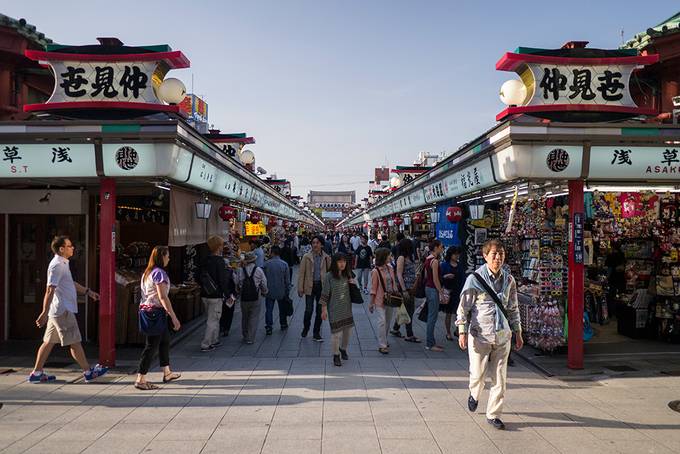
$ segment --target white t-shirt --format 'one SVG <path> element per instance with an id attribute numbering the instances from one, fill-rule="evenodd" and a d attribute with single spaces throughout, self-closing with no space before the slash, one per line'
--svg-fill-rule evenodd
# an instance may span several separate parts
<path id="1" fill-rule="evenodd" d="M 77 294 L 76 289 L 69 266 L 69 260 L 55 254 L 48 267 L 47 278 L 47 286 L 55 287 L 55 292 L 48 314 L 49 317 L 58 317 L 67 311 L 75 314 L 78 312 L 77 303 Z"/>
<path id="2" fill-rule="evenodd" d="M 361 240 L 359 236 L 356 235 L 352 237 L 350 241 L 353 249 L 355 251 L 358 249 L 361 244 Z"/>

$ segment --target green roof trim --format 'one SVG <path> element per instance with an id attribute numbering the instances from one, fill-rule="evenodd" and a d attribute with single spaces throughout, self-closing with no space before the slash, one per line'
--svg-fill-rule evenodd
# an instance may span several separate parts
<path id="1" fill-rule="evenodd" d="M 643 32 L 637 34 L 631 39 L 622 45 L 621 48 L 627 48 L 641 50 L 650 45 L 654 39 L 665 36 L 680 33 L 680 12 L 679 12 L 655 26 L 650 28 Z"/>
<path id="2" fill-rule="evenodd" d="M 656 128 L 636 128 L 630 127 L 632 128 L 621 128 L 621 134 L 625 136 L 660 136 L 660 129 Z"/>
<path id="3" fill-rule="evenodd" d="M 38 45 L 42 48 L 46 48 L 52 41 L 51 39 L 46 37 L 44 33 L 38 32 L 35 26 L 30 24 L 23 18 L 18 19 L 18 20 L 0 13 L 0 26 L 3 26 L 13 28 L 21 35 Z"/>
<path id="4" fill-rule="evenodd" d="M 481 151 L 482 151 L 482 143 L 479 144 L 472 148 L 472 153 L 477 153 Z"/>
<path id="5" fill-rule="evenodd" d="M 152 53 L 163 52 L 168 52 L 173 50 L 167 43 L 162 45 L 136 46 L 134 46 L 135 48 L 145 50 Z M 56 52 L 64 50 L 70 50 L 75 46 L 52 43 L 46 46 L 46 50 L 49 52 Z"/>
<path id="6" fill-rule="evenodd" d="M 102 133 L 136 133 L 141 131 L 141 125 L 137 124 L 127 124 L 117 125 L 111 124 L 113 125 L 102 125 Z"/>

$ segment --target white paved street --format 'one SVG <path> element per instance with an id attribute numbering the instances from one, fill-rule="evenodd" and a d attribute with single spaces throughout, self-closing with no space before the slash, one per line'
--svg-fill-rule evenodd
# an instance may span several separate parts
<path id="1" fill-rule="evenodd" d="M 520 360 L 510 371 L 504 419 L 509 430 L 497 432 L 485 422 L 483 398 L 476 414 L 467 412 L 467 358 L 450 341 L 444 354 L 425 353 L 422 346 L 392 338 L 392 355 L 383 358 L 375 350 L 373 316 L 369 317 L 364 307 L 355 307 L 357 328 L 349 349 L 350 358 L 340 369 L 331 364 L 328 327 L 324 326 L 324 344 L 300 339 L 302 304 L 298 300 L 292 326 L 284 336 L 275 326 L 274 336 L 266 337 L 262 328 L 255 346 L 242 346 L 238 335 L 239 315 L 225 346 L 207 355 L 198 351 L 201 329 L 171 351 L 172 365 L 184 374 L 181 380 L 148 393 L 133 389 L 134 376 L 115 371 L 96 384 L 84 384 L 73 369 L 57 370 L 59 380 L 56 384 L 32 385 L 25 382 L 26 369 L 0 376 L 0 446 L 4 452 L 99 453 L 175 452 L 180 453 L 415 453 L 680 453 L 680 414 L 668 409 L 667 402 L 680 398 L 680 379 L 670 376 L 575 377 L 569 380 L 546 379 Z M 423 335 L 423 324 L 417 323 L 417 334 Z M 157 369 L 151 373 L 154 380 L 161 379 Z"/>

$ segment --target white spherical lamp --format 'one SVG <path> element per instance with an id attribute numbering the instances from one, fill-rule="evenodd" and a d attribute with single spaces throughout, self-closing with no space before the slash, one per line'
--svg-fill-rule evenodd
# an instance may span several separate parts
<path id="1" fill-rule="evenodd" d="M 393 187 L 397 188 L 401 186 L 402 182 L 400 176 L 396 175 L 390 179 L 390 183 L 391 187 Z"/>
<path id="2" fill-rule="evenodd" d="M 513 79 L 505 82 L 501 87 L 499 95 L 502 102 L 508 106 L 518 106 L 523 104 L 527 94 L 527 90 L 525 84 L 521 80 Z"/>
<path id="3" fill-rule="evenodd" d="M 184 99 L 186 95 L 186 87 L 181 80 L 174 78 L 167 78 L 161 83 L 157 91 L 158 98 L 166 103 L 175 105 L 181 103 Z"/>
<path id="4" fill-rule="evenodd" d="M 240 157 L 241 162 L 245 165 L 253 164 L 255 161 L 255 154 L 250 150 L 246 149 L 241 152 Z"/>

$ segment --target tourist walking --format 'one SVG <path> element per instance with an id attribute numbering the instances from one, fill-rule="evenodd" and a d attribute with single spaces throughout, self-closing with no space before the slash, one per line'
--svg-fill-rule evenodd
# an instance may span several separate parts
<path id="1" fill-rule="evenodd" d="M 236 275 L 236 286 L 238 293 L 239 291 L 242 316 L 242 328 L 243 342 L 249 345 L 254 343 L 262 304 L 261 298 L 268 293 L 267 280 L 264 271 L 256 264 L 257 258 L 256 253 L 250 252 L 245 254 L 241 267 Z"/>
<path id="2" fill-rule="evenodd" d="M 223 344 L 219 339 L 221 330 L 220 324 L 224 308 L 229 306 L 225 300 L 230 300 L 232 312 L 235 290 L 232 272 L 227 266 L 222 256 L 225 241 L 219 236 L 212 236 L 206 240 L 210 253 L 201 265 L 200 277 L 201 287 L 201 296 L 206 315 L 206 330 L 201 345 L 201 352 L 209 352 Z"/>
<path id="3" fill-rule="evenodd" d="M 435 329 L 439 311 L 440 301 L 442 290 L 439 265 L 440 259 L 444 249 L 442 243 L 438 240 L 433 240 L 429 246 L 430 253 L 425 260 L 424 264 L 425 290 L 427 305 L 426 349 L 436 352 L 441 352 L 444 350 L 442 346 L 437 344 L 435 340 Z"/>
<path id="4" fill-rule="evenodd" d="M 265 323 L 266 335 L 271 335 L 273 327 L 273 313 L 274 303 L 278 304 L 280 330 L 285 331 L 288 327 L 288 323 L 287 314 L 284 307 L 290 291 L 290 266 L 280 257 L 281 249 L 277 246 L 271 247 L 271 259 L 266 262 L 264 269 L 268 290 L 266 297 Z"/>
<path id="5" fill-rule="evenodd" d="M 390 263 L 391 251 L 387 248 L 378 248 L 375 253 L 375 267 L 372 272 L 371 277 L 371 287 L 370 292 L 371 298 L 369 306 L 370 313 L 376 312 L 378 317 L 378 339 L 379 347 L 378 351 L 383 354 L 389 354 L 389 346 L 387 340 L 387 335 L 392 323 L 392 319 L 395 309 L 385 304 L 385 296 L 393 293 L 397 291 L 397 283 L 394 271 Z"/>
<path id="6" fill-rule="evenodd" d="M 263 240 L 250 239 L 251 251 L 256 255 L 256 260 L 255 262 L 256 266 L 262 269 L 264 267 L 265 259 L 265 252 L 263 246 Z"/>
<path id="7" fill-rule="evenodd" d="M 168 295 L 170 287 L 170 280 L 165 270 L 170 260 L 168 246 L 156 246 L 152 251 L 146 268 L 141 278 L 141 293 L 142 297 L 139 310 L 140 323 L 146 320 L 158 320 L 153 328 L 154 332 L 145 334 L 145 346 L 142 352 L 138 367 L 138 373 L 135 383 L 136 389 L 147 390 L 157 389 L 157 386 L 147 381 L 146 376 L 150 368 L 153 355 L 158 352 L 159 364 L 163 371 L 163 382 L 167 383 L 180 378 L 181 374 L 173 372 L 170 367 L 169 351 L 170 334 L 167 320 L 169 316 L 173 331 L 178 331 L 181 327 Z"/>
<path id="8" fill-rule="evenodd" d="M 440 272 L 443 287 L 449 294 L 449 304 L 444 304 L 440 305 L 440 311 L 445 314 L 446 339 L 453 342 L 452 327 L 452 319 L 457 310 L 461 292 L 465 281 L 465 274 L 463 265 L 459 263 L 460 256 L 462 252 L 461 248 L 457 246 L 451 246 L 446 251 L 445 257 L 440 266 Z M 457 333 L 454 328 L 454 333 Z"/>
<path id="9" fill-rule="evenodd" d="M 500 431 L 506 427 L 501 419 L 507 378 L 507 359 L 511 349 L 511 337 L 514 332 L 516 350 L 522 349 L 523 343 L 520 316 L 518 307 L 517 288 L 515 280 L 508 270 L 504 269 L 505 253 L 504 245 L 497 239 L 486 241 L 482 248 L 483 257 L 486 263 L 477 269 L 475 273 L 468 276 L 461 294 L 456 323 L 459 328 L 459 345 L 463 350 L 468 349 L 470 369 L 468 408 L 472 412 L 476 411 L 487 373 L 491 378 L 491 387 L 486 412 L 487 422 Z"/>
<path id="10" fill-rule="evenodd" d="M 362 234 L 360 241 L 360 246 L 356 249 L 354 257 L 354 268 L 358 278 L 358 286 L 365 294 L 369 294 L 369 281 L 371 268 L 373 257 L 373 251 L 369 245 L 368 247 L 368 240 L 366 236 Z"/>
<path id="11" fill-rule="evenodd" d="M 315 318 L 313 330 L 313 340 L 319 342 L 323 342 L 320 332 L 322 319 L 321 314 L 322 310 L 320 300 L 322 289 L 322 281 L 325 275 L 330 270 L 331 258 L 323 249 L 325 241 L 321 235 L 313 238 L 311 242 L 312 250 L 303 257 L 299 268 L 297 287 L 299 297 L 305 297 L 306 308 L 305 309 L 303 330 L 301 334 L 303 338 L 307 336 L 310 328 L 312 315 L 315 314 Z"/>
<path id="12" fill-rule="evenodd" d="M 331 332 L 333 360 L 335 366 L 342 366 L 342 360 L 349 360 L 347 351 L 350 337 L 354 323 L 352 313 L 352 305 L 349 288 L 350 283 L 356 284 L 349 267 L 347 258 L 344 254 L 338 253 L 333 256 L 329 272 L 325 276 L 323 281 L 321 301 L 322 307 L 322 319 L 329 321 Z"/>
<path id="13" fill-rule="evenodd" d="M 406 335 L 404 340 L 408 342 L 419 343 L 422 341 L 413 334 L 413 318 L 415 310 L 415 300 L 416 266 L 413 260 L 413 244 L 411 240 L 407 239 L 402 239 L 398 245 L 398 257 L 396 263 L 396 277 L 400 287 L 404 304 L 411 321 L 405 325 Z M 395 337 L 402 337 L 400 327 L 395 319 L 395 323 L 391 332 Z"/>
<path id="14" fill-rule="evenodd" d="M 350 240 L 350 242 L 352 246 L 352 250 L 355 251 L 358 249 L 361 244 L 361 237 L 359 233 L 355 231 L 352 236 Z"/>
<path id="15" fill-rule="evenodd" d="M 368 245 L 374 252 L 377 250 L 379 243 L 377 239 L 377 233 L 373 232 L 372 234 L 371 232 L 371 237 L 369 241 L 368 240 Z"/>
<path id="16" fill-rule="evenodd" d="M 74 255 L 75 247 L 68 236 L 56 236 L 51 243 L 51 249 L 54 254 L 47 271 L 47 284 L 43 302 L 42 311 L 36 321 L 37 328 L 46 327 L 42 343 L 38 350 L 34 367 L 28 379 L 32 383 L 44 383 L 56 380 L 56 376 L 46 374 L 43 369 L 46 362 L 54 346 L 58 343 L 63 347 L 68 347 L 72 356 L 81 368 L 85 382 L 89 382 L 105 374 L 109 369 L 98 364 L 93 367 L 89 366 L 82 344 L 82 339 L 76 317 L 78 310 L 77 294 L 81 294 L 96 301 L 100 299 L 97 293 L 73 281 L 69 265 L 69 260 Z"/>
<path id="17" fill-rule="evenodd" d="M 297 255 L 297 251 L 294 244 L 294 239 L 292 236 L 288 236 L 285 240 L 282 248 L 280 257 L 288 264 L 289 270 L 289 280 L 292 279 L 293 268 L 297 263 L 298 259 Z"/>

